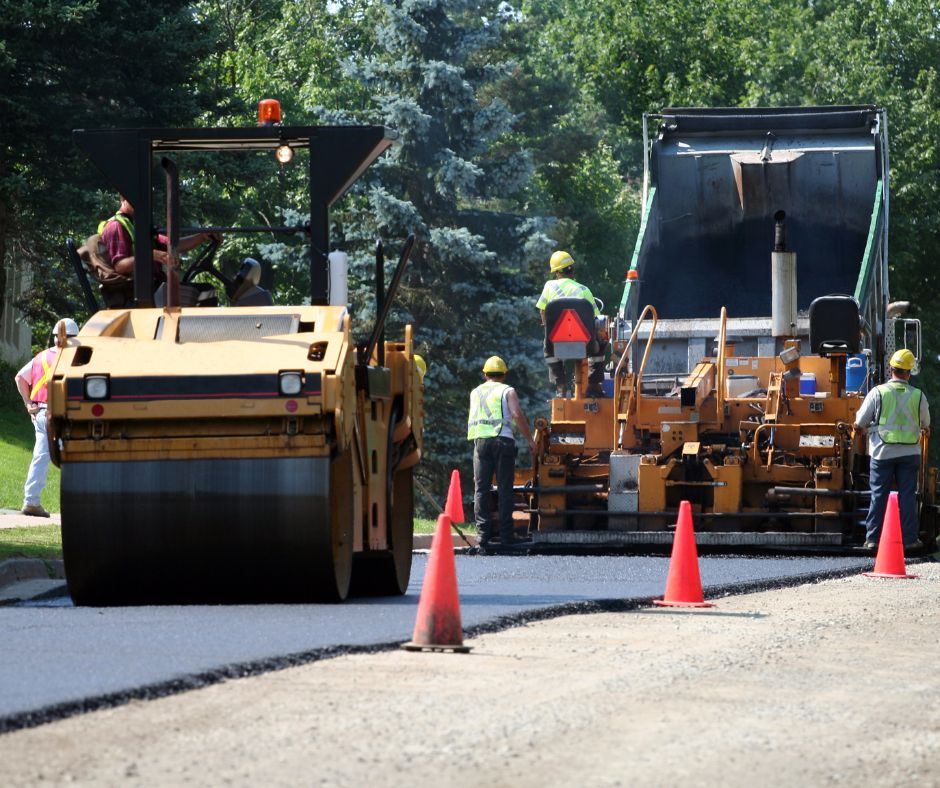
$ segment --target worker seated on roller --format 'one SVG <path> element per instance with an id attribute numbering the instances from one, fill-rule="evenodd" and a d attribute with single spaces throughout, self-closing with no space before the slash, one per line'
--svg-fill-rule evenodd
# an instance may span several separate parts
<path id="1" fill-rule="evenodd" d="M 99 223 L 97 234 L 90 237 L 79 251 L 80 255 L 90 267 L 101 288 L 107 304 L 111 308 L 123 306 L 133 298 L 133 278 L 135 262 L 134 252 L 135 248 L 134 207 L 124 195 L 120 195 L 119 211 L 112 217 Z M 168 243 L 166 236 L 158 234 L 154 236 L 152 256 L 155 263 L 154 278 L 154 289 L 165 280 L 165 268 L 168 261 L 166 248 Z M 221 243 L 222 235 L 203 232 L 180 239 L 177 249 L 181 252 L 186 252 L 211 239 Z"/>
<path id="2" fill-rule="evenodd" d="M 574 268 L 574 260 L 566 251 L 556 251 L 550 259 L 550 270 L 554 277 L 546 282 L 536 306 L 540 311 L 541 323 L 546 326 L 546 307 L 553 301 L 563 298 L 575 298 L 587 300 L 593 308 L 593 314 L 596 319 L 601 313 L 589 288 L 579 283 L 573 278 Z M 585 392 L 587 396 L 600 398 L 605 396 L 603 389 L 607 337 L 598 334 L 593 325 L 587 325 L 591 337 L 587 347 L 589 366 L 588 388 Z M 550 382 L 554 385 L 557 397 L 565 397 L 567 393 L 566 379 L 563 359 L 555 357 L 553 345 L 546 332 L 544 351 L 548 368 Z"/>

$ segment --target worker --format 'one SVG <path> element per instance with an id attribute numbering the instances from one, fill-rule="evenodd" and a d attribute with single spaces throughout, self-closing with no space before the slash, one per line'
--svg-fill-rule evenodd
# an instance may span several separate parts
<path id="1" fill-rule="evenodd" d="M 135 246 L 134 207 L 124 195 L 120 195 L 120 207 L 115 215 L 99 224 L 98 230 L 104 250 L 105 262 L 118 274 L 129 277 L 133 276 L 135 263 L 134 252 Z M 204 232 L 180 238 L 178 244 L 179 253 L 186 252 L 211 239 L 221 243 L 222 239 L 221 234 Z M 153 261 L 165 267 L 168 261 L 165 249 L 168 242 L 166 236 L 158 235 L 156 239 L 157 245 L 165 248 L 153 248 Z M 162 280 L 162 277 L 155 274 L 155 278 Z"/>
<path id="2" fill-rule="evenodd" d="M 24 489 L 24 503 L 21 511 L 25 516 L 50 517 L 49 512 L 41 506 L 41 494 L 46 482 L 50 457 L 47 433 L 47 416 L 48 386 L 59 348 L 64 347 L 66 341 L 59 338 L 60 328 L 64 328 L 66 338 L 78 335 L 78 325 L 70 318 L 63 318 L 56 323 L 53 332 L 54 346 L 40 352 L 15 375 L 14 382 L 34 425 L 35 443 Z"/>
<path id="3" fill-rule="evenodd" d="M 485 550 L 494 538 L 490 507 L 491 482 L 495 471 L 498 494 L 499 543 L 504 546 L 516 543 L 512 523 L 514 471 L 517 449 L 514 437 L 514 427 L 518 427 L 533 453 L 536 448 L 528 422 L 521 408 L 516 391 L 504 382 L 508 369 L 504 360 L 496 355 L 487 359 L 482 369 L 486 380 L 471 392 L 468 422 L 468 440 L 474 441 L 473 460 L 474 482 L 474 516 L 479 538 L 480 548 Z"/>
<path id="4" fill-rule="evenodd" d="M 900 349 L 890 358 L 891 377 L 889 381 L 874 388 L 868 393 L 856 415 L 855 428 L 868 431 L 871 498 L 866 524 L 866 549 L 877 548 L 892 480 L 897 483 L 903 544 L 906 550 L 921 548 L 922 544 L 918 537 L 919 527 L 916 504 L 916 491 L 921 459 L 920 434 L 928 432 L 930 421 L 928 402 L 922 391 L 910 385 L 910 377 L 916 360 L 910 349 Z"/>
<path id="5" fill-rule="evenodd" d="M 425 376 L 426 376 L 428 367 L 426 362 L 422 356 L 416 353 L 413 358 L 414 358 L 414 363 L 419 373 L 420 379 L 423 382 Z"/>
<path id="6" fill-rule="evenodd" d="M 550 257 L 550 271 L 554 277 L 546 282 L 536 306 L 540 311 L 542 326 L 546 325 L 545 309 L 548 304 L 559 298 L 584 298 L 592 304 L 595 318 L 600 315 L 600 310 L 589 288 L 579 283 L 573 278 L 574 270 L 574 260 L 567 251 L 557 251 Z M 593 337 L 587 348 L 589 355 L 589 374 L 587 396 L 598 398 L 604 397 L 603 385 L 604 377 L 605 355 L 607 344 L 606 338 L 599 337 L 593 326 L 587 326 Z M 550 381 L 555 387 L 557 397 L 565 397 L 567 393 L 564 366 L 564 361 L 554 357 L 552 344 L 545 332 L 544 351 L 548 368 Z"/>

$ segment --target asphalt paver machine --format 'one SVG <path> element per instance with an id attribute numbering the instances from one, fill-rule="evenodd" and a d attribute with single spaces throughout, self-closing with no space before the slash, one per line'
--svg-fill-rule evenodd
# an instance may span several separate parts
<path id="1" fill-rule="evenodd" d="M 396 133 L 378 126 L 271 126 L 243 128 L 76 130 L 73 137 L 109 182 L 133 203 L 136 239 L 151 238 L 155 174 L 166 176 L 168 280 L 155 294 L 151 244 L 137 242 L 131 304 L 126 308 L 98 310 L 59 356 L 50 387 L 50 440 L 54 462 L 60 467 L 63 552 L 69 593 L 79 605 L 295 600 L 343 600 L 351 590 L 386 595 L 404 594 L 410 576 L 413 524 L 412 471 L 422 451 L 423 385 L 414 361 L 410 325 L 397 341 L 384 341 L 384 321 L 414 239 L 409 240 L 386 292 L 380 244 L 376 249 L 377 322 L 361 328 L 357 345 L 340 271 L 329 259 L 329 210 L 374 160 L 396 142 Z M 204 257 L 182 272 L 178 256 L 180 162 L 186 152 L 254 152 L 271 156 L 286 147 L 309 155 L 309 221 L 300 228 L 309 242 L 310 304 L 277 306 L 259 285 L 258 266 L 247 260 L 237 276 L 227 278 Z M 231 306 L 202 306 L 198 271 L 215 271 L 223 280 Z"/>
<path id="2" fill-rule="evenodd" d="M 644 117 L 645 165 L 643 219 L 618 313 L 594 326 L 577 303 L 557 305 L 547 329 L 557 356 L 574 359 L 578 367 L 574 397 L 552 399 L 550 417 L 536 421 L 537 452 L 533 469 L 517 472 L 517 519 L 532 535 L 534 549 L 666 549 L 671 543 L 678 505 L 683 499 L 691 502 L 699 545 L 719 549 L 851 551 L 865 539 L 862 524 L 869 503 L 867 443 L 851 426 L 867 390 L 886 379 L 887 361 L 896 348 L 908 347 L 920 358 L 920 322 L 909 316 L 908 304 L 889 301 L 887 118 L 877 106 L 761 109 L 670 109 Z M 609 335 L 613 356 L 607 398 L 586 395 L 586 340 L 594 329 Z M 922 434 L 918 504 L 923 542 L 933 546 L 937 533 L 936 469 L 927 466 L 927 436 Z"/>

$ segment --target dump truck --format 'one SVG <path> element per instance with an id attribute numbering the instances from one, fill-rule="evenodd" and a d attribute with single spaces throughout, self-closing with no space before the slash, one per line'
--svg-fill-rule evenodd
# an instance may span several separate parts
<path id="1" fill-rule="evenodd" d="M 691 502 L 698 544 L 706 549 L 851 551 L 864 541 L 863 522 L 869 502 L 867 443 L 851 426 L 867 390 L 887 378 L 887 361 L 895 350 L 907 346 L 920 360 L 920 325 L 904 302 L 891 302 L 888 275 L 889 186 L 887 117 L 883 109 L 873 106 L 757 109 L 668 109 L 643 117 L 644 165 L 642 221 L 617 313 L 594 322 L 592 308 L 578 299 L 556 304 L 545 329 L 557 356 L 575 361 L 574 395 L 551 400 L 551 416 L 536 421 L 537 450 L 532 469 L 516 472 L 517 522 L 533 537 L 533 549 L 656 549 L 670 546 L 679 502 Z M 933 546 L 937 535 L 936 469 L 927 466 L 927 436 L 922 434 L 918 502 L 922 541 Z M 611 358 L 605 398 L 586 397 L 586 341 L 593 331 L 610 339 Z"/>
<path id="2" fill-rule="evenodd" d="M 256 127 L 232 128 L 75 130 L 74 138 L 112 187 L 133 203 L 136 239 L 152 237 L 156 180 L 165 177 L 167 257 L 166 281 L 155 293 L 152 245 L 137 242 L 130 305 L 97 311 L 60 353 L 50 385 L 50 439 L 53 461 L 60 467 L 63 555 L 69 593 L 78 605 L 303 600 L 340 601 L 353 591 L 384 595 L 404 594 L 410 575 L 413 527 L 412 471 L 422 452 L 423 383 L 414 362 L 411 326 L 396 340 L 384 340 L 384 323 L 414 238 L 409 240 L 386 292 L 381 243 L 376 247 L 377 317 L 373 325 L 356 325 L 348 307 L 342 255 L 329 253 L 329 211 L 371 163 L 398 140 L 395 132 L 380 126 L 287 126 L 270 122 Z M 217 152 L 270 157 L 272 179 L 285 159 L 307 168 L 310 220 L 297 227 L 260 227 L 259 231 L 301 233 L 309 247 L 310 303 L 279 306 L 260 284 L 260 264 L 249 258 L 233 275 L 204 255 L 183 271 L 177 248 L 180 235 L 180 183 L 190 154 Z M 86 297 L 96 299 L 95 280 L 84 281 Z M 217 276 L 219 287 L 207 286 L 206 276 Z M 81 274 L 74 242 L 69 251 Z"/>

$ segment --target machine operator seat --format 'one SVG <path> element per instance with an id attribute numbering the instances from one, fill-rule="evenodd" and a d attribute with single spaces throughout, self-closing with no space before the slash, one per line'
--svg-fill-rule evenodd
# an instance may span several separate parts
<path id="1" fill-rule="evenodd" d="M 811 352 L 821 356 L 840 354 L 852 355 L 858 353 L 861 347 L 861 320 L 858 302 L 850 295 L 832 294 L 819 297 L 812 301 L 809 307 L 809 336 Z"/>
<path id="2" fill-rule="evenodd" d="M 547 303 L 545 310 L 545 356 L 563 359 L 581 359 L 598 354 L 599 348 L 595 326 L 594 303 L 586 299 L 578 298 L 560 298 Z M 551 338 L 561 320 L 565 321 L 560 327 L 564 334 L 568 334 L 570 328 L 576 337 L 580 328 L 587 334 L 587 341 L 581 342 L 557 341 L 558 348 Z M 568 312 L 573 312 L 577 322 L 572 322 L 573 318 Z"/>

